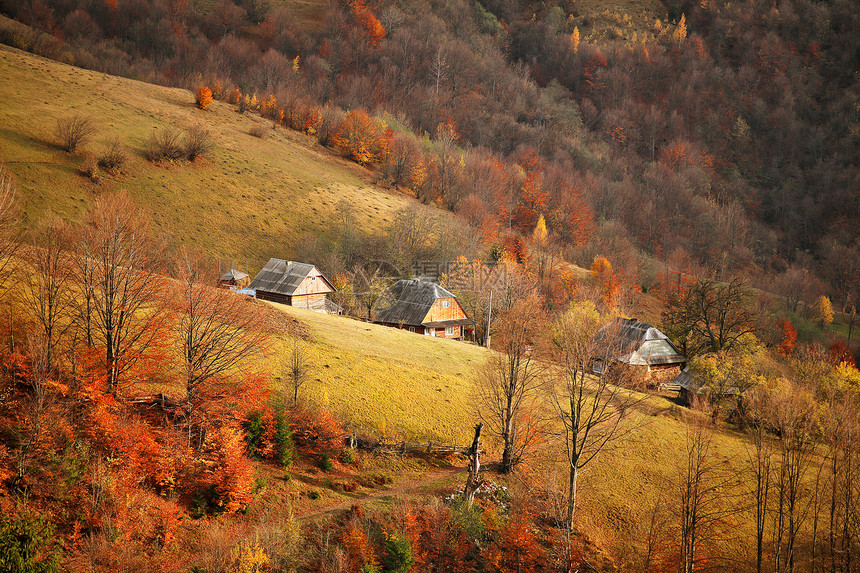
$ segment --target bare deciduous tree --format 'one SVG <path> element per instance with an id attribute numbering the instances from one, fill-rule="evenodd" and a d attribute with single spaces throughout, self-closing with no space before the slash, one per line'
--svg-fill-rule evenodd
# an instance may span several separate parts
<path id="1" fill-rule="evenodd" d="M 679 296 L 669 298 L 667 309 L 663 314 L 663 322 L 668 334 L 680 342 L 684 353 L 689 356 L 707 352 L 729 351 L 743 345 L 747 336 L 757 333 L 759 316 L 753 305 L 753 295 L 740 279 L 734 279 L 726 285 L 708 279 L 699 280 Z"/>
<path id="2" fill-rule="evenodd" d="M 44 339 L 44 356 L 49 372 L 53 367 L 57 342 L 71 325 L 72 294 L 71 289 L 73 267 L 69 250 L 70 242 L 66 227 L 62 221 L 55 217 L 49 217 L 33 235 L 33 247 L 27 251 L 25 258 L 31 269 L 29 286 L 21 290 L 21 296 L 25 305 L 35 320 Z"/>
<path id="3" fill-rule="evenodd" d="M 154 271 L 156 244 L 149 236 L 145 217 L 135 206 L 126 193 L 100 196 L 82 226 L 77 268 L 77 279 L 83 296 L 84 311 L 89 338 L 98 350 L 108 390 L 115 395 L 120 393 L 124 378 L 158 339 L 162 340 L 165 314 L 161 302 L 165 288 L 165 281 Z"/>
<path id="4" fill-rule="evenodd" d="M 301 344 L 298 338 L 295 338 L 292 343 L 292 347 L 288 356 L 283 359 L 281 369 L 281 380 L 284 387 L 284 398 L 292 393 L 294 400 L 294 406 L 297 402 L 298 392 L 300 388 L 310 377 L 312 370 L 312 366 L 308 358 L 306 350 Z"/>
<path id="5" fill-rule="evenodd" d="M 808 475 L 812 465 L 815 442 L 813 433 L 817 408 L 810 393 L 797 384 L 778 389 L 772 396 L 771 423 L 778 437 L 778 465 L 774 472 L 772 488 L 774 492 L 772 548 L 775 572 L 791 573 L 795 572 L 800 530 L 807 518 L 810 505 L 807 498 L 809 492 Z"/>
<path id="6" fill-rule="evenodd" d="M 4 296 L 8 278 L 12 275 L 17 259 L 13 256 L 18 246 L 16 227 L 19 221 L 18 210 L 18 200 L 11 174 L 4 165 L 0 164 L 0 300 Z"/>
<path id="7" fill-rule="evenodd" d="M 624 424 L 632 407 L 641 399 L 640 395 L 620 384 L 624 382 L 625 374 L 613 376 L 610 383 L 609 368 L 601 368 L 596 372 L 592 372 L 594 363 L 609 364 L 624 351 L 623 343 L 595 343 L 594 336 L 611 318 L 600 314 L 592 302 L 582 302 L 573 306 L 559 318 L 553 333 L 553 343 L 558 374 L 547 392 L 556 417 L 562 424 L 561 438 L 567 456 L 568 474 L 565 526 L 571 528 L 575 511 L 579 472 L 614 442 L 624 435 L 631 426 Z"/>
<path id="8" fill-rule="evenodd" d="M 746 395 L 745 421 L 751 440 L 751 444 L 747 452 L 747 469 L 752 482 L 751 493 L 753 500 L 752 506 L 755 516 L 756 546 L 756 572 L 761 573 L 763 569 L 763 564 L 768 514 L 770 509 L 771 485 L 772 474 L 775 466 L 775 441 L 768 431 L 770 414 L 770 407 L 767 390 L 761 387 L 755 387 Z"/>
<path id="9" fill-rule="evenodd" d="M 179 315 L 176 329 L 182 345 L 182 361 L 185 377 L 186 400 L 189 413 L 189 437 L 193 427 L 200 425 L 205 415 L 204 398 L 204 388 L 218 377 L 238 371 L 248 361 L 258 356 L 265 350 L 266 338 L 259 328 L 257 314 L 244 297 L 228 290 L 216 288 L 217 274 L 202 269 L 199 260 L 184 251 L 178 258 L 177 265 L 179 284 Z"/>
<path id="10" fill-rule="evenodd" d="M 501 473 L 509 473 L 519 462 L 524 452 L 539 430 L 537 419 L 528 412 L 534 409 L 537 391 L 540 384 L 538 363 L 533 353 L 543 335 L 544 320 L 538 297 L 533 295 L 516 304 L 499 319 L 495 340 L 500 354 L 492 356 L 479 374 L 476 387 L 479 418 L 484 422 L 488 432 L 503 442 Z"/>
<path id="11" fill-rule="evenodd" d="M 725 533 L 724 528 L 728 516 L 737 511 L 739 504 L 733 503 L 729 496 L 738 482 L 738 477 L 723 468 L 711 450 L 714 429 L 711 422 L 700 419 L 688 419 L 684 455 L 679 466 L 676 514 L 680 543 L 679 572 L 690 573 L 701 569 L 700 565 L 705 556 L 701 554 L 701 549 L 710 545 Z"/>
<path id="12" fill-rule="evenodd" d="M 22 480 L 30 468 L 30 461 L 42 437 L 48 403 L 47 391 L 51 374 L 50 367 L 47 357 L 47 342 L 40 336 L 35 336 L 28 341 L 28 353 L 31 359 L 30 392 L 29 399 L 25 401 L 23 410 L 21 414 L 22 421 L 21 428 L 23 430 L 18 443 L 15 475 L 12 480 L 13 489 Z"/>

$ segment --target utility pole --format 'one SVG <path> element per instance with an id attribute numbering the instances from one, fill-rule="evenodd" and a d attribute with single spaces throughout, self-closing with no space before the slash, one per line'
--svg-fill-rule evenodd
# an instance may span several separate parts
<path id="1" fill-rule="evenodd" d="M 489 306 L 487 326 L 487 330 L 485 339 L 486 347 L 490 349 L 490 332 L 492 313 L 493 291 L 491 290 L 489 301 Z"/>

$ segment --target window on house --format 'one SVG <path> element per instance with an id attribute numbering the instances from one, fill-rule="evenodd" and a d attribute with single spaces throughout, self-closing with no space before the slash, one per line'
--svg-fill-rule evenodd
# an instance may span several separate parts
<path id="1" fill-rule="evenodd" d="M 415 328 L 414 326 L 410 326 L 409 328 L 409 332 L 414 333 L 415 333 Z"/>
<path id="2" fill-rule="evenodd" d="M 435 330 L 431 328 L 427 327 L 425 327 L 425 329 L 424 334 L 428 336 L 433 336 L 435 332 Z"/>
<path id="3" fill-rule="evenodd" d="M 446 336 L 453 336 L 454 334 L 454 327 L 446 327 L 445 332 Z"/>
<path id="4" fill-rule="evenodd" d="M 449 308 L 450 304 L 450 301 L 448 300 L 443 300 L 442 303 L 442 308 Z"/>

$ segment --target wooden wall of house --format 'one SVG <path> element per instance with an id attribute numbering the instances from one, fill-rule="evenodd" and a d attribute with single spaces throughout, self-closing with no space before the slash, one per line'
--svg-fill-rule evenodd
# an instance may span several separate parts
<path id="1" fill-rule="evenodd" d="M 276 293 L 262 291 L 258 289 L 256 292 L 256 298 L 261 300 L 265 300 L 290 305 L 290 298 L 289 296 Z"/>
<path id="2" fill-rule="evenodd" d="M 447 320 L 454 320 L 467 318 L 467 316 L 457 299 L 452 297 L 452 298 L 437 299 L 422 322 L 439 322 Z M 443 301 L 449 301 L 449 308 L 443 308 Z"/>
<path id="3" fill-rule="evenodd" d="M 318 270 L 315 267 L 312 272 L 302 282 L 294 292 L 293 296 L 298 296 L 316 294 L 323 294 L 335 291 Z"/>
<path id="4" fill-rule="evenodd" d="M 455 326 L 453 329 L 453 334 L 449 336 L 445 334 L 445 328 L 435 328 L 435 336 L 439 338 L 458 339 L 462 337 L 462 326 Z M 413 327 L 406 325 L 399 324 L 381 323 L 382 325 L 412 332 L 421 335 L 425 335 L 427 336 L 425 327 L 421 326 Z M 415 330 L 410 330 L 411 328 Z"/>
<path id="5" fill-rule="evenodd" d="M 298 295 L 292 295 L 290 304 L 294 307 L 317 311 L 318 312 L 326 312 L 326 296 L 323 292 L 318 294 Z"/>

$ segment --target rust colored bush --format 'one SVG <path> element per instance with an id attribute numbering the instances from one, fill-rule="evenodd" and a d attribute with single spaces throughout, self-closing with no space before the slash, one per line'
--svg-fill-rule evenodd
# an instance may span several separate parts
<path id="1" fill-rule="evenodd" d="M 201 86 L 197 88 L 195 95 L 197 107 L 202 110 L 206 110 L 213 101 L 213 97 L 212 90 L 205 86 Z"/>
<path id="2" fill-rule="evenodd" d="M 388 151 L 391 134 L 382 121 L 371 117 L 365 110 L 354 110 L 349 112 L 339 126 L 332 139 L 333 146 L 358 163 L 362 165 L 379 162 L 383 160 Z"/>
<path id="3" fill-rule="evenodd" d="M 299 405 L 291 410 L 289 416 L 289 423 L 295 444 L 300 448 L 311 453 L 331 452 L 340 450 L 343 444 L 344 432 L 341 422 L 328 410 L 320 409 Z"/>

